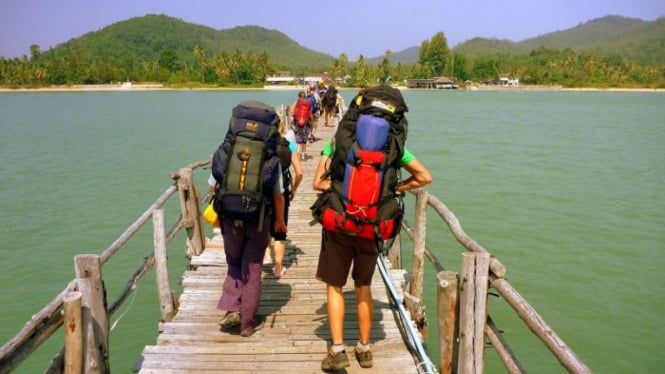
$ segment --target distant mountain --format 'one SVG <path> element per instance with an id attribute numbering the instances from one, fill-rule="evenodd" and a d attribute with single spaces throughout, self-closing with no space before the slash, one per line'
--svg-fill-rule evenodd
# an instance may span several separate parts
<path id="1" fill-rule="evenodd" d="M 321 69 L 329 67 L 333 60 L 331 56 L 305 48 L 278 30 L 270 30 L 257 26 L 245 26 L 219 30 L 186 22 L 182 20 L 164 15 L 147 15 L 112 24 L 97 31 L 88 33 L 59 45 L 54 48 L 55 55 L 64 55 L 70 50 L 77 50 L 86 63 L 103 57 L 112 63 L 129 59 L 141 61 L 157 61 L 165 47 L 171 47 L 182 62 L 191 62 L 195 60 L 194 49 L 196 45 L 200 45 L 209 57 L 223 53 L 231 54 L 238 50 L 244 53 L 252 52 L 257 54 L 267 52 L 271 62 L 279 67 L 293 69 Z"/>
<path id="2" fill-rule="evenodd" d="M 465 41 L 452 48 L 454 52 L 464 54 L 471 60 L 477 57 L 498 54 L 528 54 L 533 50 L 541 47 L 561 49 L 569 48 L 576 52 L 587 52 L 605 56 L 617 55 L 629 60 L 647 64 L 665 64 L 665 18 L 660 18 L 654 21 L 647 21 L 619 16 L 607 16 L 602 18 L 595 19 L 566 30 L 553 32 L 531 38 L 518 42 L 502 39 L 494 39 L 478 37 Z M 392 64 L 400 63 L 413 63 L 418 61 L 419 47 L 411 47 L 399 52 L 394 52 L 390 59 Z M 383 56 L 367 58 L 368 63 L 378 64 L 382 60 Z"/>
<path id="3" fill-rule="evenodd" d="M 393 52 L 389 60 L 393 65 L 398 63 L 407 64 L 411 64 L 418 61 L 419 57 L 419 53 L 420 47 L 410 47 L 406 49 L 399 52 Z M 366 59 L 369 64 L 379 64 L 383 60 L 384 56 L 375 57 Z"/>
<path id="4" fill-rule="evenodd" d="M 189 23 L 182 20 L 164 15 L 148 15 L 119 22 L 56 46 L 52 52 L 59 57 L 76 50 L 85 64 L 98 59 L 106 59 L 110 64 L 131 61 L 157 61 L 166 46 L 171 48 L 182 62 L 191 63 L 195 60 L 194 47 L 199 44 L 209 56 L 225 53 L 231 54 L 237 51 L 259 53 L 266 52 L 276 68 L 302 73 L 327 70 L 332 64 L 335 57 L 305 48 L 278 30 L 270 30 L 257 26 L 245 26 L 221 30 Z M 538 36 L 518 42 L 484 38 L 473 38 L 455 46 L 452 50 L 466 55 L 470 61 L 477 57 L 499 53 L 526 54 L 539 47 L 563 49 L 569 48 L 577 52 L 588 52 L 604 56 L 616 56 L 646 64 L 665 64 L 665 17 L 651 22 L 618 16 L 607 16 L 583 23 L 575 27 Z M 391 64 L 410 64 L 418 61 L 419 45 L 395 53 L 390 57 Z M 366 58 L 369 64 L 379 64 L 384 56 L 378 56 L 373 58 Z M 43 53 L 41 58 L 47 58 L 48 53 Z"/>
<path id="5" fill-rule="evenodd" d="M 477 56 L 499 53 L 525 54 L 540 47 L 563 49 L 569 48 L 578 53 L 588 52 L 603 56 L 620 56 L 626 59 L 646 64 L 665 64 L 665 18 L 660 18 L 654 21 L 646 21 L 618 16 L 608 16 L 592 20 L 569 29 L 550 33 L 527 39 L 517 43 L 506 40 L 475 38 L 455 46 L 454 51 L 466 55 L 470 58 Z"/>

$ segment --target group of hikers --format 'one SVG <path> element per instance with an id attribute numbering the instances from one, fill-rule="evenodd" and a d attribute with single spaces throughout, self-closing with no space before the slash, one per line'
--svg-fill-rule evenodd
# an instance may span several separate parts
<path id="1" fill-rule="evenodd" d="M 326 284 L 328 320 L 331 336 L 328 352 L 320 363 L 323 371 L 336 371 L 350 366 L 344 342 L 343 328 L 345 311 L 343 289 L 350 274 L 354 284 L 358 317 L 359 339 L 353 350 L 360 367 L 369 368 L 373 365 L 370 337 L 373 311 L 373 301 L 370 287 L 378 258 L 385 243 L 399 233 L 403 211 L 402 196 L 404 191 L 421 187 L 432 182 L 432 174 L 405 146 L 407 127 L 405 114 L 408 109 L 399 90 L 388 86 L 377 86 L 361 90 L 353 99 L 340 121 L 324 120 L 324 126 L 337 126 L 334 136 L 326 142 L 321 153 L 311 188 L 320 193 L 311 208 L 313 217 L 322 225 L 322 238 L 316 278 Z M 240 331 L 240 336 L 249 337 L 263 327 L 264 319 L 257 315 L 261 293 L 263 264 L 271 257 L 274 262 L 273 274 L 277 278 L 285 277 L 283 260 L 288 222 L 288 208 L 303 179 L 301 155 L 309 138 L 306 125 L 299 126 L 298 102 L 294 106 L 291 118 L 283 118 L 269 105 L 256 101 L 244 101 L 235 106 L 225 138 L 214 154 L 209 184 L 214 196 L 212 204 L 218 218 L 216 224 L 221 231 L 228 268 L 218 306 L 224 313 L 220 323 L 222 331 Z M 289 131 L 290 119 L 295 125 L 297 146 L 285 136 Z M 315 115 L 311 108 L 308 115 L 310 132 Z M 309 100 L 303 90 L 297 100 Z M 406 179 L 401 177 L 401 168 L 410 173 Z M 274 255 L 268 256 L 272 237 Z"/>
<path id="2" fill-rule="evenodd" d="M 317 82 L 309 85 L 307 91 L 300 91 L 295 103 L 290 108 L 290 115 L 287 115 L 287 119 L 292 121 L 291 123 L 296 135 L 296 141 L 300 155 L 303 161 L 307 158 L 307 143 L 316 141 L 316 132 L 319 122 L 323 122 L 323 125 L 333 127 L 344 112 L 345 108 L 345 104 L 343 98 L 334 85 L 330 84 L 326 85 L 322 79 Z"/>

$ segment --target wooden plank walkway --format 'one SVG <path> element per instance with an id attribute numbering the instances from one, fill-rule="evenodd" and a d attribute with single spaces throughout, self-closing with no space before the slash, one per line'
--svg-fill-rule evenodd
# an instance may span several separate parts
<path id="1" fill-rule="evenodd" d="M 262 295 L 258 313 L 267 317 L 265 327 L 249 338 L 220 331 L 218 323 L 223 314 L 216 308 L 226 270 L 223 249 L 207 248 L 201 255 L 190 260 L 195 270 L 185 272 L 182 280 L 184 289 L 179 299 L 179 310 L 172 321 L 161 323 L 156 345 L 146 346 L 137 365 L 140 374 L 199 373 L 321 373 L 320 361 L 324 357 L 330 337 L 327 319 L 325 284 L 314 279 L 320 245 L 321 231 L 320 225 L 310 226 L 311 216 L 309 208 L 317 196 L 311 187 L 313 175 L 325 140 L 332 136 L 334 128 L 319 126 L 316 136 L 322 139 L 308 145 L 308 158 L 303 163 L 304 179 L 291 207 L 288 226 L 289 230 L 285 263 L 287 274 L 281 279 L 276 279 L 268 268 L 264 266 Z M 417 373 L 416 364 L 403 339 L 388 300 L 387 291 L 377 268 L 372 286 L 375 307 L 372 334 L 374 357 L 374 368 L 361 370 L 353 354 L 353 345 L 358 341 L 355 295 L 351 280 L 344 288 L 346 299 L 345 342 L 351 363 L 346 373 Z M 401 293 L 404 276 L 403 270 L 391 270 L 395 287 Z"/>

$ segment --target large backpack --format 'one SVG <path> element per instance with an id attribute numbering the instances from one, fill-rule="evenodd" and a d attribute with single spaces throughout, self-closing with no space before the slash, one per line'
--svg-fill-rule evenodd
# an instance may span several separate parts
<path id="1" fill-rule="evenodd" d="M 213 207 L 220 217 L 236 220 L 258 222 L 261 229 L 265 218 L 270 213 L 273 188 L 279 177 L 279 160 L 276 153 L 279 136 L 277 129 L 280 119 L 273 108 L 261 102 L 255 101 L 244 101 L 234 107 L 225 139 L 214 154 L 212 162 L 212 173 L 217 182 L 215 197 Z"/>
<path id="2" fill-rule="evenodd" d="M 330 108 L 335 106 L 337 101 L 337 90 L 334 86 L 330 86 L 325 92 L 323 97 L 322 102 L 325 107 Z"/>
<path id="3" fill-rule="evenodd" d="M 319 106 L 320 101 L 320 97 L 314 93 L 309 93 L 306 97 L 310 102 L 311 107 L 311 111 L 315 116 L 320 110 L 320 104 Z"/>
<path id="4" fill-rule="evenodd" d="M 331 188 L 321 193 L 311 208 L 314 218 L 327 230 L 379 241 L 387 240 L 396 236 L 400 229 L 404 209 L 401 193 L 395 192 L 401 179 L 400 161 L 404 153 L 404 147 L 407 135 L 407 121 L 404 114 L 408 109 L 399 90 L 388 86 L 376 86 L 360 92 L 353 100 L 338 127 L 335 137 L 335 147 L 330 167 L 325 177 L 331 177 Z"/>
<path id="5" fill-rule="evenodd" d="M 307 123 L 311 115 L 311 105 L 310 101 L 306 98 L 298 98 L 293 111 L 293 116 L 296 124 L 300 127 L 304 127 Z"/>

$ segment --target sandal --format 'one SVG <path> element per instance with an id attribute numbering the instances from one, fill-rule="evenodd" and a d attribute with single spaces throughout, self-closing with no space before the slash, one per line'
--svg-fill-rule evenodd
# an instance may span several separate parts
<path id="1" fill-rule="evenodd" d="M 284 266 L 282 266 L 281 271 L 277 272 L 274 271 L 273 274 L 277 279 L 281 278 L 285 276 L 287 270 L 286 269 Z"/>

